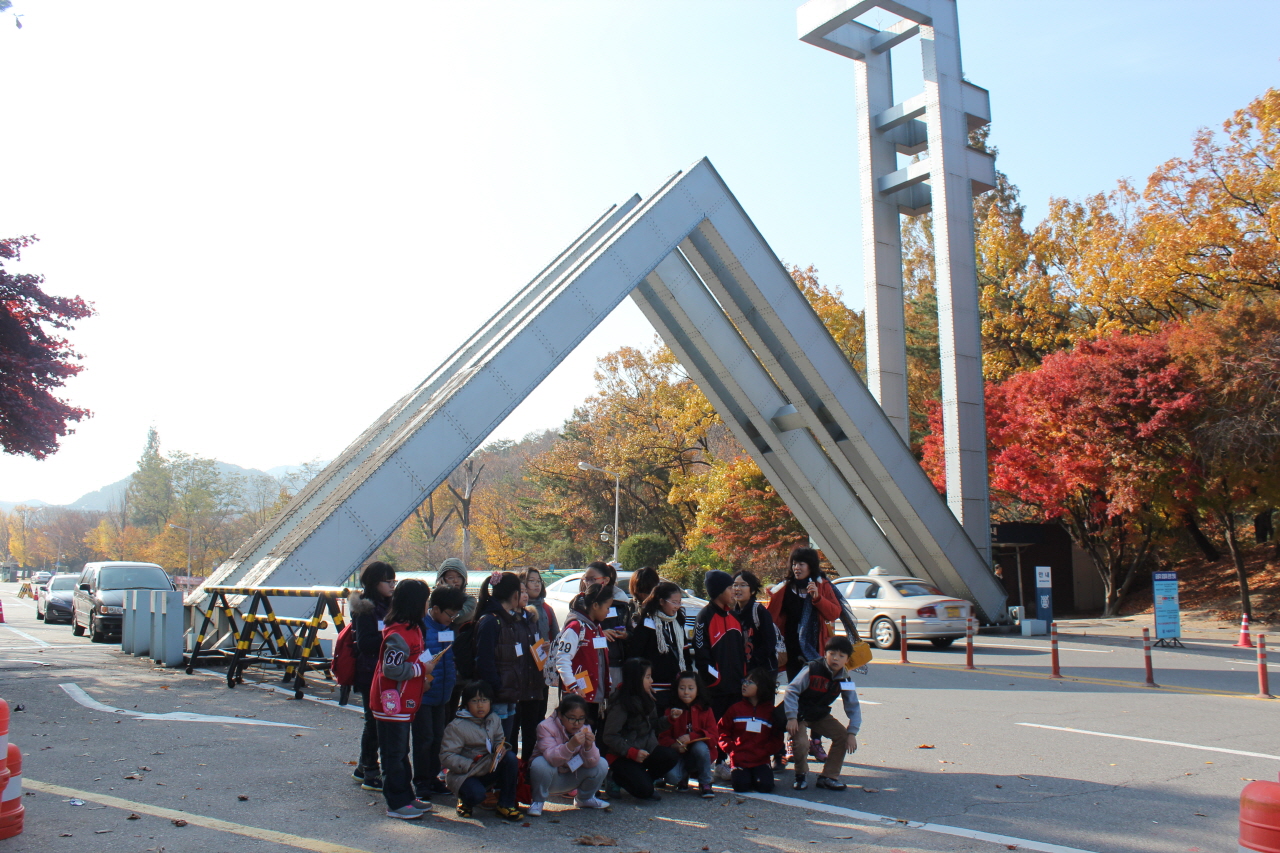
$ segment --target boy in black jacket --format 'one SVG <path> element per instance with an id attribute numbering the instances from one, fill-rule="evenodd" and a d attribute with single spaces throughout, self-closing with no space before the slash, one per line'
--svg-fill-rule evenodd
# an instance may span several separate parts
<path id="1" fill-rule="evenodd" d="M 846 636 L 834 635 L 826 642 L 823 658 L 808 663 L 787 687 L 784 700 L 788 733 L 796 740 L 794 749 L 796 776 L 793 788 L 801 790 L 807 787 L 807 759 L 809 751 L 809 729 L 816 736 L 831 737 L 832 744 L 823 768 L 816 781 L 816 787 L 832 790 L 844 790 L 847 786 L 838 780 L 845 753 L 852 754 L 857 750 L 857 735 L 861 726 L 861 710 L 855 687 L 845 666 L 852 653 L 852 644 Z M 830 712 L 837 695 L 842 697 L 844 709 L 849 721 L 846 730 Z"/>
<path id="2" fill-rule="evenodd" d="M 695 664 L 708 689 L 710 704 L 718 721 L 730 705 L 741 699 L 741 683 L 747 671 L 746 640 L 739 621 L 732 611 L 733 606 L 732 577 L 723 571 L 712 571 L 707 573 L 705 581 L 709 602 L 698 615 L 695 626 L 693 646 Z"/>

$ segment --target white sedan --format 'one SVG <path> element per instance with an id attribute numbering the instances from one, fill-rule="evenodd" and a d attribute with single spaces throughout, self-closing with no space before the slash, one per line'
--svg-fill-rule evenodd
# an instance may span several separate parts
<path id="1" fill-rule="evenodd" d="M 898 647 L 901 617 L 906 615 L 908 640 L 929 640 L 936 648 L 947 648 L 957 639 L 965 636 L 967 619 L 974 612 L 971 602 L 945 595 L 930 582 L 913 577 L 882 574 L 873 569 L 872 574 L 838 579 L 834 583 L 844 595 L 860 626 L 870 626 L 865 629 L 870 639 L 879 649 Z"/>
<path id="2" fill-rule="evenodd" d="M 586 572 L 575 572 L 546 585 L 546 600 L 555 614 L 559 625 L 563 626 L 567 620 L 573 598 L 578 594 L 581 579 Z M 686 630 L 691 631 L 698 615 L 708 602 L 687 590 L 683 592 L 682 603 L 685 613 Z M 620 571 L 618 575 L 618 585 L 625 590 L 628 586 L 632 572 Z"/>

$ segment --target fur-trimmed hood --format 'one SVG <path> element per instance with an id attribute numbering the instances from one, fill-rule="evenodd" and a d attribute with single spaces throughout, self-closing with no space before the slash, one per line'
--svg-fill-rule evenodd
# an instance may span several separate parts
<path id="1" fill-rule="evenodd" d="M 348 610 L 351 618 L 354 619 L 360 616 L 372 613 L 374 609 L 374 602 L 363 597 L 362 592 L 353 592 L 348 599 Z"/>

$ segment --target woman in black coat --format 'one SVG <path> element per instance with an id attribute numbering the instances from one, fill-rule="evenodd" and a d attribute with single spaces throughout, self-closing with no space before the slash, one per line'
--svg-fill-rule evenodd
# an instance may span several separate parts
<path id="1" fill-rule="evenodd" d="M 353 771 L 353 777 L 361 782 L 361 786 L 364 790 L 381 792 L 383 787 L 379 766 L 379 747 L 376 721 L 372 716 L 369 694 L 382 643 L 383 619 L 388 609 L 395 584 L 395 570 L 383 561 L 370 563 L 361 573 L 362 592 L 350 598 L 349 609 L 357 648 L 355 690 L 363 698 L 364 726 L 361 738 L 360 759 Z"/>

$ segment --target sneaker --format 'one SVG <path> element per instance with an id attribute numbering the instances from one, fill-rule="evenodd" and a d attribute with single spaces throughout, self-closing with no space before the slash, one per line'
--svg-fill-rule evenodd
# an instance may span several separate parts
<path id="1" fill-rule="evenodd" d="M 796 790 L 802 790 L 806 789 L 808 785 L 807 780 L 807 776 L 801 775 L 797 775 L 792 787 Z"/>
<path id="2" fill-rule="evenodd" d="M 487 810 L 496 810 L 498 807 L 498 799 L 499 795 L 496 790 L 488 793 L 485 798 L 480 804 L 480 807 Z"/>
<path id="3" fill-rule="evenodd" d="M 388 809 L 385 814 L 389 817 L 406 820 L 420 819 L 425 812 L 416 808 L 411 804 L 395 809 Z"/>
<path id="4" fill-rule="evenodd" d="M 827 752 L 821 743 L 820 739 L 814 738 L 810 746 L 810 756 L 817 762 L 825 762 L 828 756 Z"/>
<path id="5" fill-rule="evenodd" d="M 846 790 L 847 785 L 837 779 L 833 779 L 819 774 L 816 780 L 816 787 L 818 788 L 836 791 L 841 791 Z"/>
<path id="6" fill-rule="evenodd" d="M 732 772 L 727 763 L 722 762 L 713 765 L 713 774 L 715 779 L 726 782 L 731 781 L 732 777 Z"/>
<path id="7" fill-rule="evenodd" d="M 545 803 L 540 801 L 538 802 L 533 802 L 527 810 L 526 815 L 534 817 L 541 817 Z"/>
<path id="8" fill-rule="evenodd" d="M 604 809 L 610 807 L 610 803 L 594 795 L 586 799 L 574 798 L 574 806 L 581 809 Z"/>
<path id="9" fill-rule="evenodd" d="M 455 810 L 458 816 L 464 818 L 471 818 L 473 815 L 473 807 L 465 804 L 462 800 L 458 800 Z"/>
<path id="10" fill-rule="evenodd" d="M 424 813 L 428 813 L 432 811 L 433 805 L 430 801 L 423 798 L 415 798 L 410 805 Z"/>
<path id="11" fill-rule="evenodd" d="M 352 778 L 357 781 L 363 781 L 365 774 L 364 768 L 357 764 L 352 771 Z"/>
<path id="12" fill-rule="evenodd" d="M 526 813 L 517 806 L 498 806 L 496 809 L 496 814 L 506 820 L 515 822 L 523 820 Z"/>
<path id="13" fill-rule="evenodd" d="M 381 793 L 383 790 L 383 781 L 380 775 L 364 776 L 360 787 L 364 790 Z"/>
<path id="14" fill-rule="evenodd" d="M 714 799 L 716 795 L 713 791 L 711 785 L 707 784 L 699 784 L 699 790 L 700 796 L 705 799 Z"/>

